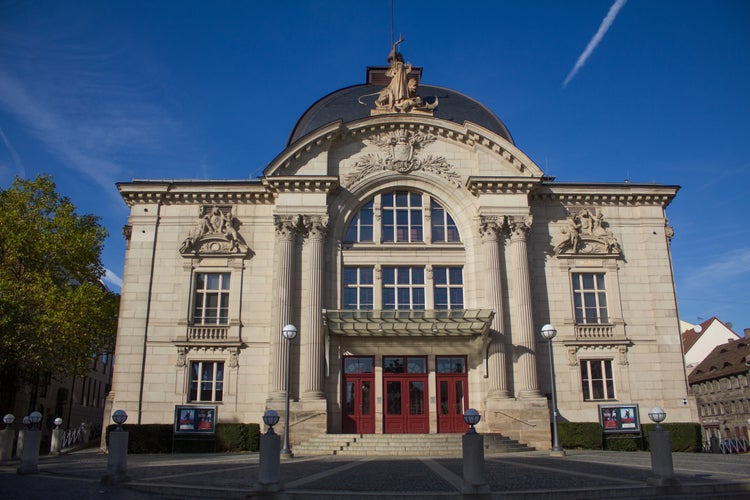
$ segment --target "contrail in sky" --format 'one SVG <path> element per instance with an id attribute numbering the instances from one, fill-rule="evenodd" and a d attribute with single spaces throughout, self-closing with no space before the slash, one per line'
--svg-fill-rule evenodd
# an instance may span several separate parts
<path id="1" fill-rule="evenodd" d="M 573 68 L 562 84 L 565 88 L 571 80 L 584 65 L 588 58 L 593 52 L 604 36 L 614 21 L 621 8 L 624 6 L 627 0 L 616 0 L 603 20 L 598 30 L 576 62 Z"/>
<path id="2" fill-rule="evenodd" d="M 13 162 L 13 166 L 16 168 L 17 172 L 20 177 L 25 177 L 25 170 L 22 163 L 20 158 L 17 152 L 8 139 L 0 126 L 0 137 L 8 150 L 11 156 Z"/>

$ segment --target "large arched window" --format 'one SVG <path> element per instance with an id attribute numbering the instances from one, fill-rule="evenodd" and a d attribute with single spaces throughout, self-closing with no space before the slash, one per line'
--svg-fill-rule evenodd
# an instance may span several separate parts
<path id="1" fill-rule="evenodd" d="M 435 243 L 460 242 L 459 231 L 451 215 L 439 202 L 428 195 L 413 191 L 398 190 L 379 194 L 362 206 L 350 223 L 345 236 L 345 241 L 350 243 L 363 242 L 404 243 Z M 375 218 L 374 213 L 379 213 L 381 217 Z M 429 234 L 424 230 L 429 226 Z"/>
<path id="2" fill-rule="evenodd" d="M 341 303 L 342 309 L 359 310 L 455 310 L 464 308 L 463 252 L 458 228 L 453 218 L 445 207 L 428 193 L 402 189 L 378 193 L 365 202 L 349 222 L 342 247 L 343 264 Z"/>

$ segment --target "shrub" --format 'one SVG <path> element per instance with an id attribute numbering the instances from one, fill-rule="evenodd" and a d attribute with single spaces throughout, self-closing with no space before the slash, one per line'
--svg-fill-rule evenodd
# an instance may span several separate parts
<path id="1" fill-rule="evenodd" d="M 702 452 L 701 424 L 697 423 L 664 423 L 660 426 L 670 433 L 671 448 L 673 452 Z M 643 424 L 643 430 L 647 443 L 649 434 L 655 429 L 656 424 Z"/>
<path id="2" fill-rule="evenodd" d="M 558 422 L 558 436 L 562 447 L 568 449 L 602 449 L 602 433 L 601 426 L 597 423 L 563 422 Z"/>
<path id="3" fill-rule="evenodd" d="M 221 451 L 258 451 L 259 445 L 260 426 L 256 424 L 224 424 L 218 423 L 214 435 L 195 434 L 191 435 L 180 435 L 174 440 L 173 424 L 149 424 L 143 425 L 129 424 L 123 425 L 123 429 L 129 433 L 128 440 L 128 453 L 133 454 L 182 452 L 195 453 Z M 111 425 L 106 428 L 106 441 L 109 445 L 109 435 L 117 426 Z"/>

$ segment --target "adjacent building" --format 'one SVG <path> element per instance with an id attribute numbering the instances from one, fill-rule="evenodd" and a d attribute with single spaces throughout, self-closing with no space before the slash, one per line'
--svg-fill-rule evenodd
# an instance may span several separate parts
<path id="1" fill-rule="evenodd" d="M 713 317 L 697 325 L 683 324 L 682 340 L 683 344 L 686 368 L 689 373 L 714 350 L 715 347 L 740 338 L 732 329 L 716 317 Z"/>
<path id="2" fill-rule="evenodd" d="M 255 180 L 141 180 L 117 184 L 131 212 L 124 232 L 127 240 L 112 405 L 129 413 L 129 423 L 172 423 L 177 405 L 216 405 L 219 422 L 260 422 L 265 409 L 282 410 L 289 394 L 293 443 L 324 433 L 464 433 L 463 411 L 472 406 L 482 413 L 479 431 L 504 434 L 543 449 L 550 446 L 550 377 L 546 343 L 538 332 L 551 322 L 559 332 L 553 343 L 560 416 L 571 421 L 597 421 L 599 404 L 639 403 L 642 421 L 652 406 L 664 406 L 671 422 L 694 420 L 688 398 L 670 254 L 671 229 L 664 214 L 679 187 L 653 184 L 556 182 L 518 148 L 505 124 L 481 103 L 455 90 L 422 83 L 422 70 L 406 63 L 395 45 L 385 67 L 369 67 L 365 84 L 339 89 L 315 102 L 298 120 L 284 149 Z M 290 346 L 281 334 L 287 323 L 300 331 Z"/>
<path id="3" fill-rule="evenodd" d="M 706 440 L 715 438 L 720 442 L 724 440 L 749 440 L 748 427 L 750 423 L 750 342 L 745 338 L 739 338 L 715 347 L 703 361 L 698 364 L 690 374 L 689 383 L 696 400 L 699 415 Z"/>

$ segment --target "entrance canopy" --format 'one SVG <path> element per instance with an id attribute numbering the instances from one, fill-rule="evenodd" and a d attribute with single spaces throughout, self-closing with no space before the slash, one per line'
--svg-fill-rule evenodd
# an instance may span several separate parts
<path id="1" fill-rule="evenodd" d="M 486 335 L 495 313 L 490 309 L 464 309 L 460 310 L 329 310 L 324 312 L 329 332 L 338 335 L 367 337 L 382 336 L 415 337 L 470 337 Z"/>

